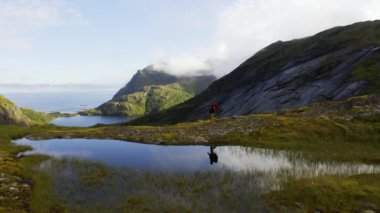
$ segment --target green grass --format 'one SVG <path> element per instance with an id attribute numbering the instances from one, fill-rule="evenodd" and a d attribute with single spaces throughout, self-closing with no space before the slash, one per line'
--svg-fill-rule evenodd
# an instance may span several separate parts
<path id="1" fill-rule="evenodd" d="M 380 164 L 380 115 L 377 110 L 379 96 L 362 96 L 341 101 L 320 103 L 278 114 L 262 114 L 218 119 L 216 123 L 202 121 L 163 126 L 107 126 L 87 128 L 74 128 L 47 126 L 24 127 L 12 126 L 0 126 L 0 170 L 9 180 L 0 187 L 0 196 L 7 196 L 0 202 L 1 210 L 17 209 L 24 210 L 29 208 L 33 212 L 50 212 L 77 211 L 84 209 L 96 211 L 111 210 L 124 212 L 128 210 L 145 211 L 159 210 L 164 211 L 213 211 L 248 211 L 258 208 L 277 211 L 310 211 L 314 210 L 333 211 L 359 211 L 367 209 L 378 210 L 380 186 L 378 182 L 379 174 L 361 175 L 349 177 L 337 176 L 328 176 L 305 179 L 285 178 L 281 190 L 258 196 L 254 183 L 259 174 L 238 174 L 231 172 L 198 172 L 186 175 L 180 174 L 154 173 L 131 170 L 119 170 L 100 164 L 78 161 L 52 161 L 52 166 L 43 171 L 34 170 L 36 165 L 47 158 L 43 156 L 24 157 L 17 160 L 14 155 L 29 148 L 10 144 L 10 140 L 27 136 L 36 139 L 59 138 L 83 138 L 116 139 L 152 143 L 160 143 L 176 145 L 193 144 L 239 145 L 280 150 L 298 151 L 309 160 L 326 161 L 361 162 Z M 9 193 L 9 189 L 16 181 L 17 189 L 26 184 L 25 189 Z M 11 200 L 18 195 L 19 201 Z M 78 174 L 71 177 L 64 174 Z"/>
<path id="2" fill-rule="evenodd" d="M 13 140 L 23 138 L 29 134 L 34 133 L 50 131 L 54 129 L 58 130 L 62 128 L 51 126 L 41 126 L 25 127 L 9 125 L 0 125 L 0 189 L 0 195 L 3 199 L 0 199 L 0 212 L 29 212 L 31 207 L 31 200 L 40 200 L 41 203 L 49 203 L 49 197 L 54 191 L 49 182 L 50 178 L 48 174 L 36 171 L 35 169 L 37 165 L 43 161 L 48 159 L 48 157 L 39 155 L 27 156 L 20 158 L 16 157 L 17 153 L 30 150 L 30 147 L 26 146 L 17 146 L 10 142 Z"/>
<path id="3" fill-rule="evenodd" d="M 282 122 L 277 126 L 261 129 L 247 135 L 233 133 L 220 137 L 214 139 L 216 143 L 220 142 L 224 143 L 233 142 L 237 144 L 242 144 L 256 147 L 276 149 L 295 150 L 299 150 L 303 152 L 312 159 L 319 160 L 354 161 L 358 161 L 370 163 L 380 163 L 380 124 L 378 121 L 374 123 L 356 123 L 348 121 L 337 121 L 324 118 L 319 118 L 310 120 L 288 117 L 280 117 L 278 121 Z"/>
<path id="4" fill-rule="evenodd" d="M 349 177 L 344 177 L 328 176 L 310 179 L 293 180 L 289 180 L 283 190 L 271 192 L 263 196 L 278 212 L 285 206 L 293 210 L 302 210 L 310 212 L 317 210 L 324 212 L 361 212 L 367 210 L 371 210 L 376 212 L 380 211 L 380 174 L 374 174 L 370 175 L 365 174 Z"/>
<path id="5" fill-rule="evenodd" d="M 50 212 L 54 211 L 65 212 L 76 212 L 84 209 L 88 212 L 128 212 L 132 211 L 165 212 L 198 212 L 213 211 L 220 212 L 243 211 L 253 211 L 259 209 L 265 209 L 264 202 L 259 196 L 260 189 L 257 189 L 255 176 L 230 172 L 198 172 L 189 174 L 158 172 L 148 172 L 130 169 L 117 169 L 97 163 L 93 163 L 80 160 L 65 160 L 50 160 L 50 165 L 40 174 L 39 183 L 35 188 L 35 195 L 31 200 L 31 212 Z M 47 193 L 45 188 L 54 189 L 51 193 Z"/>
<path id="6" fill-rule="evenodd" d="M 0 123 L 11 124 L 23 125 L 24 126 L 30 125 L 30 120 L 15 104 L 0 95 Z"/>
<path id="7" fill-rule="evenodd" d="M 22 112 L 29 118 L 31 124 L 36 125 L 44 125 L 48 123 L 52 120 L 54 119 L 54 117 L 44 113 L 36 112 L 35 110 L 27 108 L 21 108 Z"/>
<path id="8" fill-rule="evenodd" d="M 156 86 L 151 86 L 148 91 L 147 96 L 146 104 L 145 107 L 146 109 L 144 114 L 149 114 L 157 112 L 163 110 L 167 109 L 173 106 L 183 102 L 189 99 L 195 95 L 191 94 L 186 91 L 178 84 L 170 84 L 172 85 Z"/>
<path id="9" fill-rule="evenodd" d="M 135 131 L 141 131 L 144 136 L 154 132 L 169 140 L 177 137 L 175 130 L 186 128 L 192 131 L 205 130 L 204 125 L 211 125 L 206 121 L 162 127 L 110 127 L 88 128 L 58 128 L 53 126 L 28 128 L 13 126 L 0 126 L 1 157 L 8 159 L 0 161 L 1 170 L 22 184 L 28 180 L 34 180 L 29 189 L 17 194 L 20 198 L 19 202 L 8 201 L 0 204 L 8 209 L 29 209 L 33 212 L 70 212 L 85 209 L 91 211 L 112 211 L 125 212 L 129 210 L 142 211 L 237 211 L 252 211 L 256 209 L 288 211 L 298 208 L 305 211 L 321 209 L 327 211 L 339 209 L 338 198 L 348 204 L 343 209 L 349 211 L 370 208 L 377 209 L 379 186 L 377 182 L 378 174 L 349 177 L 325 177 L 297 180 L 287 179 L 282 190 L 263 195 L 256 193 L 261 190 L 256 188 L 254 182 L 258 180 L 258 174 L 241 174 L 230 172 L 199 172 L 192 174 L 153 173 L 126 169 L 119 170 L 100 164 L 81 161 L 53 160 L 46 170 L 38 171 L 33 168 L 47 157 L 40 156 L 26 157 L 19 159 L 14 158 L 14 154 L 29 148 L 11 145 L 10 139 L 23 137 L 29 134 L 47 137 L 115 138 L 114 128 L 131 128 Z M 262 128 L 251 134 L 231 134 L 226 136 L 224 141 L 213 141 L 210 143 L 237 144 L 277 149 L 300 150 L 312 159 L 326 161 L 333 160 L 379 162 L 379 149 L 377 136 L 379 132 L 378 121 L 369 119 L 355 122 L 337 121 L 321 117 L 310 119 L 267 114 L 265 115 L 220 119 L 216 125 L 229 125 L 233 122 L 246 125 L 253 122 L 268 123 L 267 127 Z M 168 128 L 167 134 L 162 132 L 163 128 Z"/>
<path id="10" fill-rule="evenodd" d="M 31 212 L 75 212 L 85 209 L 90 212 L 105 212 L 154 211 L 165 212 L 169 211 L 200 212 L 208 211 L 225 212 L 240 212 L 265 211 L 286 212 L 299 210 L 303 212 L 321 210 L 325 212 L 333 212 L 340 211 L 349 212 L 370 209 L 379 211 L 380 196 L 379 174 L 359 175 L 350 177 L 334 176 L 325 176 L 308 179 L 283 179 L 282 189 L 278 191 L 270 191 L 260 186 L 260 180 L 267 178 L 264 173 L 243 173 L 227 171 L 216 171 L 196 172 L 188 174 L 183 173 L 150 172 L 131 169 L 117 169 L 103 164 L 84 161 L 63 159 L 64 160 L 51 160 L 42 172 L 35 173 L 33 180 L 37 180 L 31 200 Z"/>
<path id="11" fill-rule="evenodd" d="M 176 83 L 175 84 L 146 86 L 143 91 L 137 92 L 123 96 L 117 100 L 112 100 L 107 102 L 95 109 L 91 109 L 80 113 L 86 115 L 97 115 L 126 116 L 135 116 L 144 115 L 156 112 L 167 109 L 173 106 L 183 102 L 189 99 L 194 96 L 194 94 L 187 92 L 183 87 Z"/>
<path id="12" fill-rule="evenodd" d="M 4 103 L 8 105 L 15 106 L 15 104 L 11 102 L 11 101 L 0 95 L 0 103 Z"/>
<path id="13" fill-rule="evenodd" d="M 46 124 L 53 119 L 53 118 L 54 117 L 44 113 L 40 113 L 28 108 L 19 108 L 13 103 L 0 95 L 0 123 L 4 124 L 11 124 L 27 126 L 32 125 L 44 125 Z"/>
<path id="14" fill-rule="evenodd" d="M 32 132 L 38 131 L 42 131 L 45 129 L 38 127 L 30 128 L 14 126 L 8 126 L 0 125 L 0 173 L 1 177 L 0 195 L 4 199 L 0 199 L 0 212 L 4 211 L 5 212 L 25 212 L 28 208 L 32 189 L 31 178 L 33 172 L 32 167 L 47 157 L 39 156 L 28 157 L 23 160 L 15 158 L 16 153 L 30 149 L 28 147 L 11 145 L 11 140 L 23 137 Z"/>
<path id="15" fill-rule="evenodd" d="M 327 160 L 374 163 L 380 163 L 380 116 L 375 115 L 370 117 L 352 119 L 348 121 L 343 119 L 334 119 L 324 116 L 308 117 L 306 112 L 300 113 L 303 117 L 297 117 L 292 113 L 281 115 L 269 114 L 245 116 L 219 119 L 216 123 L 204 121 L 157 127 L 147 126 L 112 126 L 88 128 L 66 128 L 54 129 L 29 135 L 33 138 L 38 139 L 61 138 L 87 138 L 114 139 L 147 143 L 174 145 L 194 144 L 239 145 L 262 148 L 302 151 L 311 159 L 318 160 Z M 317 112 L 310 110 L 312 114 Z M 361 109 L 357 113 L 362 114 Z"/>

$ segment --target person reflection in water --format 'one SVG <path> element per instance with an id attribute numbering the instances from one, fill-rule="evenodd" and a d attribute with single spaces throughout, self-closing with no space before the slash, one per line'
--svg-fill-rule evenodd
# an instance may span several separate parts
<path id="1" fill-rule="evenodd" d="M 210 152 L 208 152 L 209 157 L 210 161 L 210 163 L 211 165 L 218 162 L 218 156 L 215 152 L 214 154 L 214 149 L 217 147 L 212 145 L 210 147 Z"/>

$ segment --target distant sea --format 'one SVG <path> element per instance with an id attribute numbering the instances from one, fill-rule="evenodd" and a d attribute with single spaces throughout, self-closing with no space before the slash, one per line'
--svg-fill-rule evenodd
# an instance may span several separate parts
<path id="1" fill-rule="evenodd" d="M 18 93 L 9 93 L 1 94 L 13 102 L 19 107 L 25 107 L 34 109 L 41 112 L 64 112 L 73 113 L 88 108 L 94 108 L 107 101 L 111 99 L 115 91 L 103 92 L 90 93 L 90 92 L 68 92 L 46 92 Z"/>

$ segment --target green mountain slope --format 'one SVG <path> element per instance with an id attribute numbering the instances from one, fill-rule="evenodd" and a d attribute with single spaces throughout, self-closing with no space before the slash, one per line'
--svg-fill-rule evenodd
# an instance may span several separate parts
<path id="1" fill-rule="evenodd" d="M 142 91 L 122 96 L 122 97 L 116 100 L 112 100 L 100 106 L 96 109 L 87 111 L 88 114 L 97 115 L 124 116 L 134 116 L 148 114 L 160 111 L 168 108 L 172 106 L 183 102 L 189 99 L 195 95 L 186 91 L 183 87 L 176 83 L 172 84 L 166 85 L 160 85 L 146 86 Z"/>
<path id="2" fill-rule="evenodd" d="M 79 113 L 83 115 L 97 115 L 120 116 L 136 116 L 145 115 L 158 112 L 164 110 L 181 103 L 191 98 L 205 89 L 217 78 L 212 75 L 188 76 L 175 76 L 159 70 L 154 70 L 152 66 L 149 66 L 144 69 L 137 72 L 127 84 L 114 95 L 113 99 L 103 104 L 95 109 L 92 109 Z"/>
<path id="3" fill-rule="evenodd" d="M 2 96 L 0 96 L 0 124 L 9 124 L 25 126 L 29 126 L 30 124 L 29 118 L 25 115 L 21 109 L 17 108 L 17 106 L 7 99 Z"/>
<path id="4" fill-rule="evenodd" d="M 170 84 L 174 83 L 178 81 L 177 77 L 164 72 L 159 70 L 155 70 L 152 66 L 148 66 L 142 70 L 138 70 L 136 74 L 135 74 L 129 82 L 114 95 L 113 100 L 115 100 L 119 99 L 123 96 L 137 92 L 139 92 L 144 91 L 146 86 L 155 85 L 163 85 Z"/>
<path id="5" fill-rule="evenodd" d="M 0 95 L 0 124 L 4 124 L 17 125 L 23 126 L 40 125 L 48 123 L 51 119 L 49 115 L 37 112 L 31 109 L 21 108 L 19 108 L 13 103 L 7 99 Z"/>

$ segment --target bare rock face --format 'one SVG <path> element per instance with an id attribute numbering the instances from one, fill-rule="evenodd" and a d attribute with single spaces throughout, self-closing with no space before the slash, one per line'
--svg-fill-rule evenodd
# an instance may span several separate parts
<path id="1" fill-rule="evenodd" d="M 211 84 L 204 92 L 184 103 L 162 112 L 140 118 L 132 122 L 132 124 L 166 124 L 203 119 L 208 116 L 208 108 L 212 102 L 218 102 L 222 108 L 220 116 L 229 116 L 268 112 L 273 112 L 300 107 L 320 101 L 344 99 L 350 97 L 363 94 L 380 93 L 380 21 L 358 23 L 343 27 L 336 27 L 310 37 L 285 42 L 279 41 L 270 45 L 257 53 L 227 75 Z"/>
<path id="2" fill-rule="evenodd" d="M 284 109 L 291 109 L 296 108 L 323 100 L 337 100 L 357 95 L 369 86 L 365 80 L 350 80 L 350 71 L 362 61 L 380 52 L 377 47 L 367 47 L 350 54 L 343 63 L 327 71 L 320 73 L 320 64 L 332 57 L 339 56 L 346 53 L 345 51 L 330 53 L 320 56 L 296 65 L 292 65 L 293 60 L 289 62 L 290 66 L 286 65 L 274 76 L 263 81 L 240 88 L 236 88 L 226 95 L 219 96 L 219 100 L 224 103 L 222 115 L 227 116 L 266 112 L 278 111 Z M 236 102 L 245 103 L 240 105 L 235 105 Z"/>

